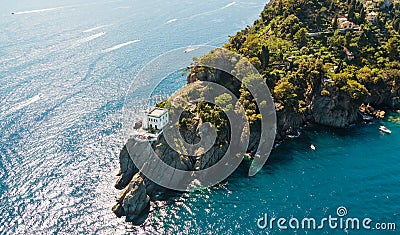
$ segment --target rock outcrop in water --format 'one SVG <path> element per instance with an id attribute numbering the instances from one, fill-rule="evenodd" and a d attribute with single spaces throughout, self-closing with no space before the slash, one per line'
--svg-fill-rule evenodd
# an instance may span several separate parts
<path id="1" fill-rule="evenodd" d="M 118 200 L 119 203 L 113 208 L 113 210 L 117 216 L 121 217 L 122 216 L 126 216 L 128 221 L 139 216 L 145 208 L 149 206 L 150 199 L 146 191 L 146 186 L 142 177 L 140 174 L 136 174 L 130 181 L 130 182 L 121 194 L 121 196 Z"/>
<path id="2" fill-rule="evenodd" d="M 220 132 L 210 150 L 198 157 L 194 157 L 182 155 L 170 148 L 167 142 L 162 135 L 150 145 L 145 141 L 130 139 L 121 151 L 119 156 L 120 168 L 119 178 L 114 186 L 118 189 L 123 189 L 115 205 L 112 210 L 119 217 L 126 216 L 126 221 L 132 221 L 140 216 L 141 212 L 149 205 L 149 200 L 157 197 L 158 193 L 167 190 L 156 184 L 144 176 L 134 164 L 132 159 L 149 159 L 150 153 L 153 149 L 163 162 L 177 169 L 189 171 L 205 169 L 217 163 L 225 153 L 227 149 L 227 142 L 229 139 L 230 131 L 228 127 L 225 131 Z M 194 116 L 199 115 L 194 107 L 182 114 L 182 118 L 193 118 L 194 122 L 187 126 L 183 126 L 181 133 L 184 139 L 189 143 L 197 143 L 199 140 L 199 135 L 201 131 L 200 127 L 202 123 L 201 119 L 195 119 Z"/>

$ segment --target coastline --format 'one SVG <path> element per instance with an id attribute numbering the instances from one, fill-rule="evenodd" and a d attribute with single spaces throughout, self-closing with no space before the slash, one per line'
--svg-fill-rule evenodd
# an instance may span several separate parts
<path id="1" fill-rule="evenodd" d="M 326 76 L 332 76 L 336 78 L 336 74 L 330 75 L 326 70 L 323 62 L 309 56 L 305 67 L 299 66 L 296 71 L 311 77 L 311 81 L 306 81 L 305 88 L 304 100 L 293 98 L 290 102 L 277 98 L 275 105 L 278 120 L 276 142 L 278 146 L 281 141 L 297 137 L 304 126 L 311 123 L 332 128 L 346 128 L 361 121 L 363 117 L 360 112 L 380 118 L 384 118 L 385 113 L 372 107 L 383 109 L 396 110 L 400 108 L 399 92 L 387 92 L 387 87 L 375 87 L 366 92 L 364 85 L 350 79 L 342 84 L 334 79 L 334 85 Z M 116 184 L 116 189 L 124 189 L 113 210 L 118 217 L 125 216 L 127 221 L 134 221 L 160 192 L 165 191 L 162 187 L 147 179 L 134 165 L 131 158 L 146 158 L 149 154 L 148 150 L 138 142 L 130 139 L 120 154 L 120 169 L 119 178 Z M 204 169 L 218 162 L 226 150 L 226 140 L 230 133 L 230 128 L 227 124 L 213 146 L 214 150 L 201 157 L 207 160 L 194 160 L 176 153 L 169 148 L 168 144 L 162 136 L 152 145 L 156 152 L 161 153 L 160 158 L 168 164 L 182 170 Z M 188 85 L 200 81 L 211 81 L 224 85 L 229 84 L 231 91 L 239 93 L 241 85 L 234 81 L 232 76 L 217 71 L 204 69 L 200 66 L 193 66 L 187 78 Z M 185 111 L 184 116 L 187 120 L 191 120 L 189 125 L 185 124 L 183 128 L 183 135 L 188 142 L 194 143 L 198 137 L 201 121 L 193 118 L 201 116 L 204 110 L 195 106 L 190 108 L 197 111 Z M 255 154 L 256 148 L 259 144 L 260 134 L 260 121 L 255 119 L 250 127 L 250 143 L 247 151 L 251 156 Z M 283 92 L 287 92 L 286 88 L 291 86 L 291 81 L 286 81 L 282 87 L 274 83 L 275 91 L 279 87 Z M 243 45 L 237 46 L 233 36 L 225 47 L 237 47 L 236 50 L 242 49 Z M 280 1 L 270 1 L 265 8 L 266 13 Z M 127 150 L 127 146 L 133 148 L 138 154 L 134 156 L 130 156 Z M 263 51 L 255 56 L 260 59 L 260 64 L 267 53 Z M 387 96 L 378 98 L 370 94 L 373 92 Z M 261 24 L 258 19 L 252 27 L 256 28 Z M 291 70 L 293 65 L 289 65 L 287 70 Z M 360 111 L 360 106 L 365 104 L 364 108 Z M 357 92 L 360 92 L 362 98 L 359 97 Z"/>

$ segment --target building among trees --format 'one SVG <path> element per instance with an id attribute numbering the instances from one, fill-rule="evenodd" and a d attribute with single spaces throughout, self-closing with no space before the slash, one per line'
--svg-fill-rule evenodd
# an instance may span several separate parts
<path id="1" fill-rule="evenodd" d="M 358 26 L 354 23 L 350 21 L 345 17 L 342 17 L 338 18 L 338 23 L 337 21 L 340 30 L 343 32 L 347 31 L 348 30 L 353 30 L 358 29 Z"/>

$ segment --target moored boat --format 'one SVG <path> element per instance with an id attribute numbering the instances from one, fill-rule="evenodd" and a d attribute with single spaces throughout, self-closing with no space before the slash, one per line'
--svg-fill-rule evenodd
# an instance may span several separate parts
<path id="1" fill-rule="evenodd" d="M 384 126 L 380 126 L 379 130 L 385 133 L 390 134 L 392 133 L 391 130 Z"/>

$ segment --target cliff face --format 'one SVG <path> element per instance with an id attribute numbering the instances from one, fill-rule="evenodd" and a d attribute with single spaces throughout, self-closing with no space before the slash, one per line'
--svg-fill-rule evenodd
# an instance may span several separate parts
<path id="1" fill-rule="evenodd" d="M 123 189 L 115 205 L 112 210 L 119 217 L 126 216 L 126 221 L 133 221 L 141 215 L 145 208 L 149 206 L 150 199 L 157 198 L 158 193 L 167 190 L 150 180 L 142 173 L 137 168 L 131 159 L 149 159 L 150 151 L 154 150 L 156 154 L 160 157 L 163 162 L 177 169 L 188 171 L 201 170 L 212 166 L 220 160 L 227 150 L 227 142 L 230 134 L 229 127 L 225 131 L 219 132 L 216 140 L 210 150 L 198 157 L 193 157 L 182 155 L 170 148 L 167 142 L 162 135 L 150 145 L 146 142 L 130 138 L 119 154 L 120 170 L 119 177 L 115 185 L 116 189 Z M 199 135 L 201 131 L 200 125 L 202 124 L 201 119 L 194 119 L 193 123 L 180 129 L 183 138 L 189 143 L 197 143 L 199 140 Z M 195 111 L 187 111 L 182 114 L 182 118 L 187 118 L 200 115 Z M 196 110 L 193 106 L 190 110 Z"/>
<path id="2" fill-rule="evenodd" d="M 305 108 L 303 112 L 299 112 L 291 106 L 285 106 L 280 104 L 276 104 L 277 120 L 277 140 L 284 139 L 287 134 L 295 134 L 305 123 L 310 122 L 317 124 L 338 128 L 344 128 L 357 121 L 359 117 L 357 113 L 360 105 L 360 101 L 351 100 L 351 97 L 341 92 L 333 92 L 339 88 L 335 86 L 329 88 L 332 95 L 326 96 L 321 96 L 322 86 L 320 85 L 314 85 L 308 92 L 307 97 L 305 100 Z M 221 71 L 200 70 L 196 67 L 193 67 L 188 77 L 186 82 L 191 83 L 198 81 L 205 81 L 214 82 L 222 85 L 238 96 L 240 96 L 240 91 L 241 83 L 231 75 Z M 382 105 L 386 104 L 385 101 L 388 101 L 391 94 L 390 92 L 379 91 L 386 96 L 380 96 L 380 102 L 373 104 Z M 256 132 L 258 123 L 255 123 L 252 129 Z M 253 133 L 256 135 L 260 133 Z"/>
<path id="3" fill-rule="evenodd" d="M 351 124 L 356 122 L 359 118 L 357 113 L 359 105 L 345 96 L 339 94 L 332 97 L 320 96 L 316 97 L 312 104 L 312 118 L 315 123 L 328 126 L 341 128 L 349 126 Z"/>

